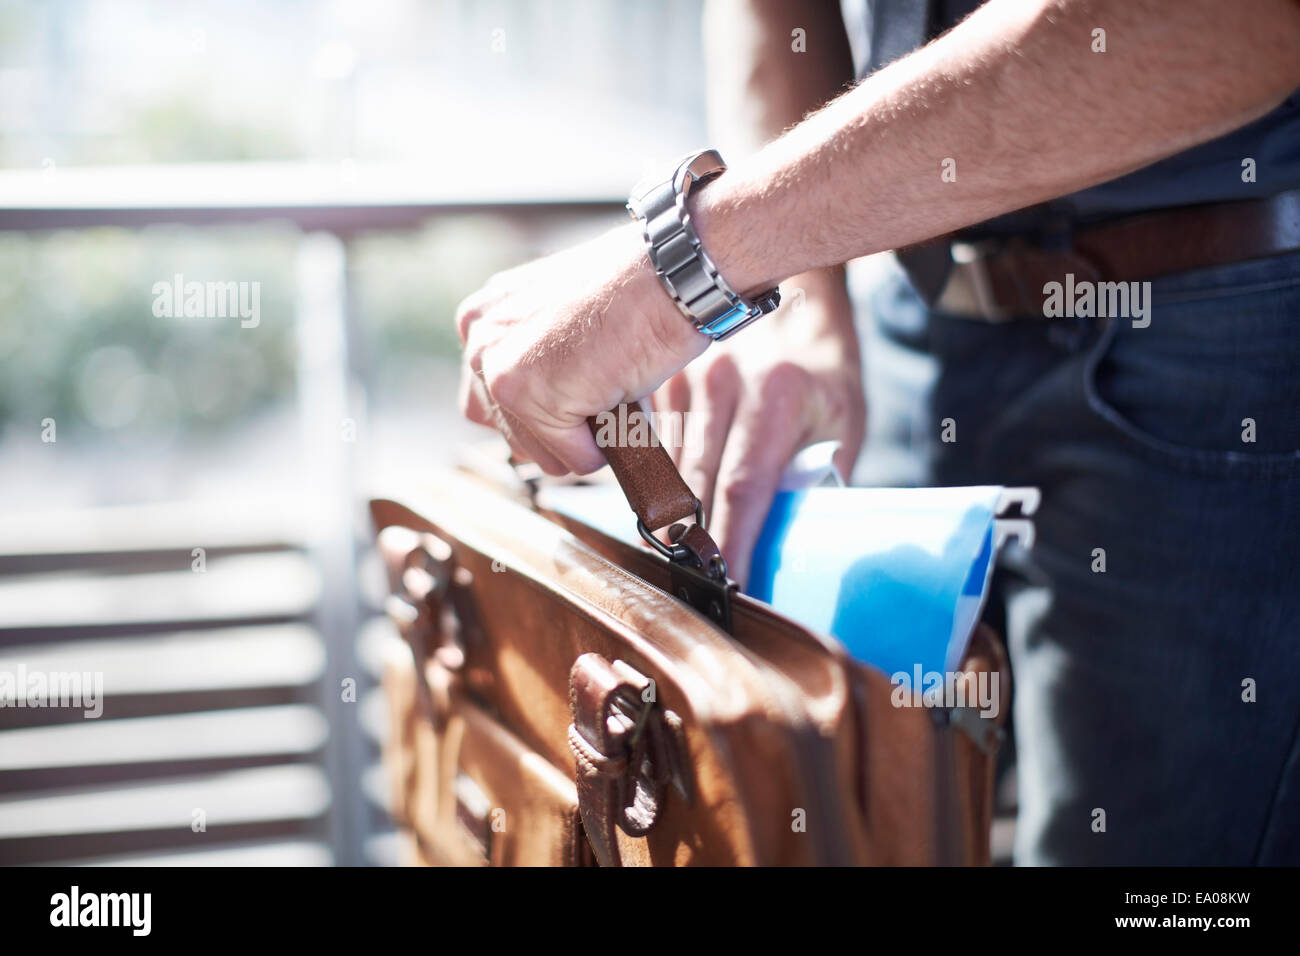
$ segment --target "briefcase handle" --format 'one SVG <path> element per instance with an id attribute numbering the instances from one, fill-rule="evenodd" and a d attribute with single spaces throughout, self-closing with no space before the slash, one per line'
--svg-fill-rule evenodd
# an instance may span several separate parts
<path id="1" fill-rule="evenodd" d="M 730 604 L 736 585 L 727 578 L 727 564 L 717 544 L 707 532 L 705 513 L 701 502 L 689 489 L 664 447 L 657 441 L 629 441 L 627 436 L 654 434 L 647 420 L 644 428 L 628 428 L 628 423 L 646 414 L 637 406 L 624 403 L 604 415 L 592 416 L 587 421 L 637 519 L 637 528 L 643 539 L 668 559 L 672 570 L 671 592 L 701 612 L 729 633 L 732 629 Z M 653 533 L 668 526 L 671 545 L 664 544 Z M 696 520 L 692 526 L 679 523 L 693 514 Z M 604 416 L 612 416 L 614 440 L 608 440 L 611 420 Z"/>
<path id="2" fill-rule="evenodd" d="M 606 413 L 615 425 L 623 425 L 612 429 L 617 437 L 613 442 L 602 440 L 602 432 L 609 431 L 601 416 L 590 416 L 588 423 L 633 511 L 646 531 L 653 532 L 695 515 L 699 524 L 703 525 L 701 504 L 682 478 L 664 447 L 656 441 L 644 443 L 621 440 L 632 430 L 626 424 L 645 414 L 638 406 L 624 403 Z M 643 433 L 650 433 L 649 422 Z"/>

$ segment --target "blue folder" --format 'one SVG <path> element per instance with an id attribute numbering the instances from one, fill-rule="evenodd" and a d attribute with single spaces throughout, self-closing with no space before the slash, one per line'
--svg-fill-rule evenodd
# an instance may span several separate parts
<path id="1" fill-rule="evenodd" d="M 838 638 L 855 658 L 876 666 L 904 684 L 913 684 L 914 675 L 955 670 L 984 602 L 994 562 L 996 508 L 1003 489 L 997 486 L 927 489 L 816 487 L 778 492 L 755 549 L 747 592 L 803 625 Z M 635 520 L 616 484 L 543 488 L 541 503 L 624 541 L 639 543 Z"/>
<path id="2" fill-rule="evenodd" d="M 910 683 L 914 673 L 955 670 L 985 600 L 993 564 L 995 510 L 1002 488 L 885 489 L 831 487 L 778 492 L 755 549 L 747 592 L 802 624 L 838 638 L 852 655 Z"/>

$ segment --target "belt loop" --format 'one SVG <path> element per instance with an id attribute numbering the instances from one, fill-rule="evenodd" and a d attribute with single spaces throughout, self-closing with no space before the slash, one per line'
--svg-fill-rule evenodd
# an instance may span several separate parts
<path id="1" fill-rule="evenodd" d="M 933 307 L 941 296 L 950 278 L 954 263 L 952 258 L 950 236 L 943 236 L 931 241 L 895 250 L 895 258 L 908 277 L 914 289 L 928 307 Z"/>

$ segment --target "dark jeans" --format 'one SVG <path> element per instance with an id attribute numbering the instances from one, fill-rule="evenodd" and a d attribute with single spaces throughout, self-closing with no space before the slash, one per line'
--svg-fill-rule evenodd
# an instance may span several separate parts
<path id="1" fill-rule="evenodd" d="M 1043 493 L 1033 553 L 1011 554 L 999 580 L 1012 659 L 1020 805 L 1014 857 L 1021 864 L 1300 864 L 1300 256 L 1286 256 L 1154 280 L 1150 327 L 1134 329 L 1129 320 L 1026 319 L 1001 325 L 929 313 L 897 270 L 873 285 L 868 298 L 874 318 L 866 338 L 871 431 L 858 479 L 943 485 L 990 483 L 1039 486 Z M 956 442 L 940 441 L 944 418 L 955 420 Z M 1244 418 L 1253 420 L 1255 442 L 1243 442 Z"/>

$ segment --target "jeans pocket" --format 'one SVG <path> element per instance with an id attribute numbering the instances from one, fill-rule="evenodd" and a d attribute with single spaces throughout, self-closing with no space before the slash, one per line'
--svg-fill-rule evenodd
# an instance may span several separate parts
<path id="1" fill-rule="evenodd" d="M 1257 293 L 1225 298 L 1221 293 L 1212 298 L 1167 303 L 1165 309 L 1155 311 L 1150 328 L 1135 328 L 1122 319 L 1110 320 L 1085 361 L 1083 388 L 1090 411 L 1139 455 L 1154 463 L 1186 473 L 1232 478 L 1275 478 L 1300 475 L 1300 296 L 1291 292 L 1286 302 L 1262 301 Z"/>

